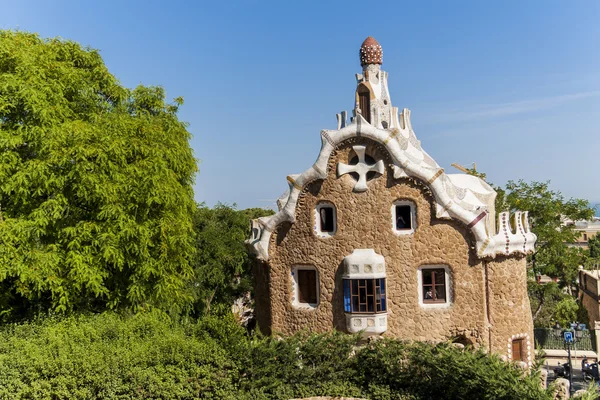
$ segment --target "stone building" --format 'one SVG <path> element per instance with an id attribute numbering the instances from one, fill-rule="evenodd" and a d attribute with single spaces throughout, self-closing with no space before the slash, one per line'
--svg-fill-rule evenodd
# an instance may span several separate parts
<path id="1" fill-rule="evenodd" d="M 422 341 L 441 341 L 450 339 L 480 347 L 529 364 L 534 354 L 533 326 L 526 284 L 526 253 L 532 251 L 536 238 L 529 230 L 526 212 L 502 213 L 496 218 L 494 203 L 496 193 L 486 182 L 472 175 L 447 173 L 424 151 L 411 126 L 410 110 L 393 107 L 387 83 L 388 74 L 382 70 L 382 48 L 376 40 L 369 36 L 360 49 L 361 74 L 356 75 L 355 109 L 348 124 L 345 111 L 337 115 L 337 129 L 321 131 L 321 150 L 315 163 L 303 173 L 286 177 L 290 188 L 277 202 L 279 210 L 275 215 L 252 221 L 252 236 L 247 243 L 256 256 L 256 312 L 259 326 L 264 333 L 290 334 L 303 329 L 315 332 L 336 330 Z"/>

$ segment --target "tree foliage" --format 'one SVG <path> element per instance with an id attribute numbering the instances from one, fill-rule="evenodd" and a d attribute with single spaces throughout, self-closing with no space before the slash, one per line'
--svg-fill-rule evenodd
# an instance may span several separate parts
<path id="1" fill-rule="evenodd" d="M 600 260 L 600 234 L 596 234 L 596 235 L 592 237 L 588 240 L 588 245 L 591 259 L 592 258 L 598 260 Z"/>
<path id="2" fill-rule="evenodd" d="M 197 281 L 196 290 L 197 301 L 195 307 L 196 314 L 209 313 L 214 306 L 223 305 L 230 307 L 234 299 L 243 293 L 252 290 L 252 281 L 250 260 L 244 242 L 250 234 L 250 220 L 256 218 L 273 214 L 272 210 L 256 208 L 241 210 L 219 203 L 212 209 L 203 205 L 199 206 L 195 216 L 196 242 L 197 253 L 194 263 L 195 273 Z"/>
<path id="3" fill-rule="evenodd" d="M 69 41 L 58 39 L 42 40 L 36 34 L 0 30 L 0 314 L 17 316 L 29 307 L 60 310 L 130 307 L 137 310 L 150 307 L 177 308 L 189 301 L 188 283 L 193 275 L 191 259 L 194 252 L 192 219 L 194 208 L 192 184 L 197 167 L 189 143 L 190 135 L 176 114 L 182 99 L 176 99 L 175 104 L 166 104 L 163 88 L 138 86 L 134 91 L 122 87 L 106 67 L 98 52 Z"/>

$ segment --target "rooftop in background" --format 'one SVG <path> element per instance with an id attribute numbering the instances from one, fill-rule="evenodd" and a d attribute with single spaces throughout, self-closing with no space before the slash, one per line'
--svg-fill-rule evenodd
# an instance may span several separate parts
<path id="1" fill-rule="evenodd" d="M 576 238 L 575 246 L 584 248 L 588 248 L 589 240 L 599 234 L 600 234 L 600 217 L 593 217 L 593 220 L 583 221 L 565 221 L 565 224 L 574 225 L 574 230 L 580 233 L 577 239 Z"/>

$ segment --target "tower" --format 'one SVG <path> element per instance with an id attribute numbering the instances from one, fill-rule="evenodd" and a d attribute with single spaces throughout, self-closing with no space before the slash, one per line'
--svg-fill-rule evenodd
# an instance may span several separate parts
<path id="1" fill-rule="evenodd" d="M 362 74 L 356 74 L 357 86 L 355 94 L 355 106 L 353 112 L 354 118 L 358 113 L 368 122 L 372 125 L 381 129 L 394 128 L 398 126 L 398 109 L 392 106 L 387 81 L 388 74 L 381 69 L 383 58 L 383 51 L 381 45 L 373 37 L 368 36 L 362 44 L 360 50 L 360 61 L 362 68 Z"/>

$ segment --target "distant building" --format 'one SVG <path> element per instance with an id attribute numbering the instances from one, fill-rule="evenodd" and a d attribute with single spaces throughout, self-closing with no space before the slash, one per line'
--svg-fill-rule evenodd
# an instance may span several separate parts
<path id="1" fill-rule="evenodd" d="M 575 244 L 576 246 L 587 249 L 589 240 L 597 235 L 600 231 L 600 218 L 596 217 L 589 221 L 578 221 L 574 222 L 574 229 L 578 234 Z"/>
<path id="2" fill-rule="evenodd" d="M 348 125 L 345 112 L 338 114 L 338 128 L 321 132 L 321 149 L 315 163 L 303 173 L 286 177 L 290 188 L 278 201 L 279 211 L 274 215 L 253 220 L 252 236 L 247 243 L 258 259 L 255 267 L 257 320 L 262 332 L 290 334 L 300 330 L 323 332 L 331 329 L 423 341 L 441 341 L 450 339 L 484 348 L 510 359 L 530 363 L 534 356 L 533 325 L 527 289 L 526 254 L 533 251 L 536 237 L 529 229 L 526 212 L 500 213 L 497 222 L 494 201 L 497 193 L 483 180 L 468 174 L 447 174 L 423 149 L 412 128 L 408 108 L 400 112 L 392 104 L 387 83 L 388 74 L 381 69 L 382 49 L 375 39 L 368 37 L 359 51 L 363 72 L 357 75 L 354 116 Z"/>

